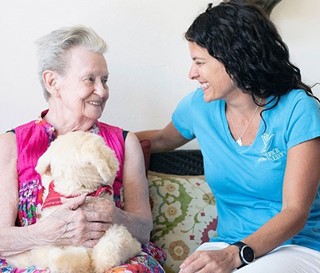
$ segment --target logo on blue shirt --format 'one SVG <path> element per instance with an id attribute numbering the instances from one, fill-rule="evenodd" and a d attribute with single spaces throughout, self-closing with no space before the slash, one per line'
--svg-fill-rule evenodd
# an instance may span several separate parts
<path id="1" fill-rule="evenodd" d="M 278 160 L 284 156 L 285 154 L 284 152 L 279 150 L 279 148 L 273 148 L 272 150 L 272 145 L 275 134 L 271 134 L 265 133 L 261 136 L 263 143 L 263 147 L 261 150 L 261 155 L 259 159 L 258 158 L 258 162 L 261 162 L 269 160 L 275 161 Z"/>

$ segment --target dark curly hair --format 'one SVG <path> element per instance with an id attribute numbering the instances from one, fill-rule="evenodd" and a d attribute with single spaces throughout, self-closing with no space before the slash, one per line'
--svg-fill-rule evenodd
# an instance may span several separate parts
<path id="1" fill-rule="evenodd" d="M 274 95 L 273 103 L 269 105 L 268 109 L 275 107 L 280 99 L 281 96 L 289 92 L 293 89 L 303 89 L 308 95 L 313 96 L 311 88 L 302 82 L 299 68 L 292 64 L 289 60 L 289 51 L 286 45 L 282 40 L 275 26 L 257 7 L 247 4 L 243 1 L 232 0 L 227 2 L 223 2 L 214 7 L 209 3 L 207 10 L 196 18 L 185 34 L 185 38 L 190 42 L 194 42 L 207 50 L 210 55 L 218 60 L 224 65 L 227 72 L 233 81 L 242 91 L 251 95 L 257 105 L 259 98 L 267 98 Z"/>

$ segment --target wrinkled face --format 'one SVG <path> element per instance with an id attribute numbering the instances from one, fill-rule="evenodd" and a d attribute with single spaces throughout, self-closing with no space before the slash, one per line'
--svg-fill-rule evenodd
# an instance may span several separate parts
<path id="1" fill-rule="evenodd" d="M 69 50 L 68 65 L 64 74 L 65 75 L 58 75 L 57 80 L 57 87 L 61 101 L 63 110 L 70 114 L 77 120 L 85 119 L 96 120 L 102 115 L 105 105 L 109 95 L 109 92 L 107 84 L 108 74 L 108 70 L 106 60 L 102 54 L 92 52 L 82 47 L 75 47 Z"/>
<path id="2" fill-rule="evenodd" d="M 193 42 L 189 42 L 189 48 L 191 57 L 193 61 L 189 74 L 190 79 L 198 81 L 201 85 L 202 89 L 204 93 L 204 100 L 208 102 L 219 99 L 225 99 L 236 89 L 233 85 L 230 77 L 227 73 L 223 64 L 216 59 L 211 56 L 206 49 L 199 46 Z"/>

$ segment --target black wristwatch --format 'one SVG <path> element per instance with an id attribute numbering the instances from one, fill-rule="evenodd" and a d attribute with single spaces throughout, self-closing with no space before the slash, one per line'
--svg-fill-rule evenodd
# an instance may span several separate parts
<path id="1" fill-rule="evenodd" d="M 239 249 L 239 256 L 242 263 L 242 264 L 239 268 L 249 264 L 253 262 L 255 259 L 255 254 L 252 248 L 244 243 L 240 241 L 232 244 L 238 247 Z"/>

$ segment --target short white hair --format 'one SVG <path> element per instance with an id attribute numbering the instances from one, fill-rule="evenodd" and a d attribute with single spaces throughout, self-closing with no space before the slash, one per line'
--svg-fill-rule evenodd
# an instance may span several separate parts
<path id="1" fill-rule="evenodd" d="M 38 47 L 38 74 L 46 101 L 50 97 L 50 93 L 47 91 L 42 78 L 42 75 L 45 70 L 52 70 L 57 72 L 62 75 L 64 74 L 67 63 L 67 54 L 70 49 L 77 46 L 81 46 L 93 52 L 104 54 L 107 48 L 106 42 L 91 28 L 83 26 L 75 26 L 71 27 L 64 27 L 53 31 L 37 40 L 36 43 Z"/>

